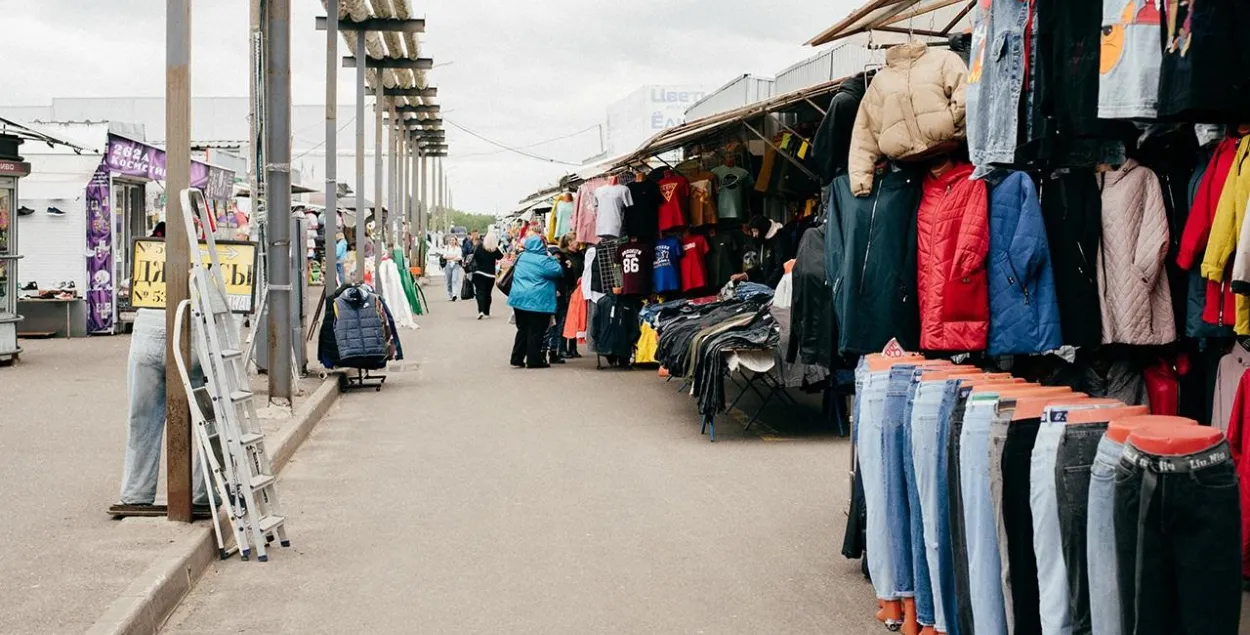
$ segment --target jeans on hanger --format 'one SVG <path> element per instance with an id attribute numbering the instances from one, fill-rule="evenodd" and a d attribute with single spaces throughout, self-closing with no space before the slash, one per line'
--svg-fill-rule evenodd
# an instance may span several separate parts
<path id="1" fill-rule="evenodd" d="M 1093 635 L 1122 635 L 1122 619 L 1118 580 L 1118 565 L 1116 557 L 1115 516 L 1114 510 L 1116 469 L 1123 454 L 1124 446 L 1104 435 L 1099 442 L 1095 458 L 1090 470 L 1090 483 L 1088 491 L 1087 534 L 1087 559 L 1089 570 L 1097 574 L 1089 576 L 1090 625 Z"/>
<path id="2" fill-rule="evenodd" d="M 947 482 L 949 506 L 946 517 L 950 529 L 949 552 L 954 588 L 950 596 L 954 601 L 954 620 L 950 620 L 952 606 L 948 603 L 948 626 L 957 627 L 961 635 L 974 635 L 973 606 L 970 588 L 970 577 L 967 534 L 965 522 L 961 469 L 962 435 L 971 388 L 959 387 L 952 403 L 949 429 L 947 433 Z"/>
<path id="3" fill-rule="evenodd" d="M 1241 542 L 1239 480 L 1226 441 L 1203 452 L 1179 457 L 1161 457 L 1142 452 L 1127 443 L 1115 476 L 1115 532 L 1123 632 L 1127 635 L 1232 635 L 1238 634 L 1242 596 L 1241 573 Z"/>
<path id="4" fill-rule="evenodd" d="M 912 563 L 913 583 L 917 620 L 921 626 L 934 626 L 935 621 L 934 597 L 926 554 L 923 527 L 923 521 L 914 454 L 914 418 L 916 393 L 923 373 L 915 371 L 910 381 L 903 425 L 903 469 L 908 503 L 909 554 Z"/>
<path id="5" fill-rule="evenodd" d="M 1031 459 L 1040 426 L 1040 418 L 1017 419 L 995 427 L 1003 435 L 1001 463 L 1001 487 L 996 499 L 1000 505 L 999 526 L 999 543 L 1009 632 L 1013 635 L 1039 635 L 1043 632 L 1037 608 L 1039 603 L 1037 563 L 1034 547 L 1032 515 L 1030 504 Z"/>
<path id="6" fill-rule="evenodd" d="M 1086 515 L 1089 503 L 1090 471 L 1096 455 L 1098 446 L 1107 429 L 1107 422 L 1066 425 L 1057 452 L 1055 478 L 1062 552 L 1067 572 L 1072 631 L 1074 635 L 1091 635 L 1089 582 L 1090 574 L 1086 553 L 1088 525 Z"/>
<path id="7" fill-rule="evenodd" d="M 884 458 L 884 479 L 887 528 L 886 537 L 891 554 L 895 597 L 901 598 L 914 597 L 914 577 L 911 554 L 910 519 L 904 461 L 904 420 L 907 410 L 907 397 L 912 375 L 915 369 L 915 365 L 895 365 L 889 372 L 884 412 L 882 449 Z"/>
<path id="8" fill-rule="evenodd" d="M 1070 604 L 1066 567 L 1062 557 L 1062 540 L 1060 532 L 1055 473 L 1058 448 L 1063 436 L 1066 417 L 1059 421 L 1054 420 L 1062 411 L 1047 410 L 1042 417 L 1030 464 L 1030 503 L 1033 527 L 1033 542 L 1038 569 L 1039 602 L 1042 631 L 1044 635 L 1071 635 Z"/>
<path id="9" fill-rule="evenodd" d="M 939 547 L 943 538 L 938 531 L 940 507 L 939 498 L 945 498 L 945 493 L 940 486 L 946 479 L 938 474 L 939 455 L 945 449 L 937 444 L 940 434 L 939 421 L 947 384 L 946 380 L 918 382 L 913 403 L 910 431 L 911 437 L 911 458 L 915 480 L 916 498 L 913 502 L 912 515 L 920 515 L 920 528 L 913 527 L 913 542 L 919 545 L 918 556 L 923 562 L 916 563 L 918 615 L 922 585 L 919 571 L 928 572 L 927 589 L 931 597 L 934 628 L 940 632 L 947 633 L 947 622 L 944 604 Z"/>
<path id="10" fill-rule="evenodd" d="M 863 388 L 859 402 L 860 419 L 855 422 L 857 445 L 858 469 L 862 473 L 867 517 L 865 537 L 870 578 L 878 599 L 885 600 L 899 599 L 895 589 L 894 568 L 889 540 L 889 530 L 884 480 L 885 462 L 883 450 L 884 415 L 889 372 L 874 373 L 863 372 Z"/>
<path id="11" fill-rule="evenodd" d="M 960 463 L 969 568 L 969 590 L 972 600 L 974 632 L 978 635 L 1006 635 L 1007 629 L 995 511 L 991 496 L 991 487 L 986 477 L 990 472 L 990 432 L 999 415 L 997 395 L 979 395 L 968 402 L 962 433 Z"/>

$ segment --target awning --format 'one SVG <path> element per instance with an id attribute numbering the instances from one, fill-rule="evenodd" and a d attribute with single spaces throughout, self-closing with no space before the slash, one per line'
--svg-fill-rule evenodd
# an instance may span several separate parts
<path id="1" fill-rule="evenodd" d="M 875 31 L 905 34 L 912 36 L 945 37 L 971 23 L 969 16 L 977 0 L 871 0 L 839 22 L 805 43 L 811 46 L 818 46 L 864 32 Z M 914 19 L 924 16 L 923 25 Z"/>
<path id="2" fill-rule="evenodd" d="M 291 194 L 321 193 L 316 190 L 308 187 L 296 184 L 291 184 Z M 235 196 L 242 198 L 250 198 L 251 196 L 250 190 L 247 186 L 235 185 Z M 324 195 L 322 195 L 322 202 L 317 205 L 323 205 L 324 199 Z"/>

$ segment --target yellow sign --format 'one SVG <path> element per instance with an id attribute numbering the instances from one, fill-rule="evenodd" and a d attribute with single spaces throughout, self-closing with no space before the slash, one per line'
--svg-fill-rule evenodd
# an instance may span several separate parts
<path id="1" fill-rule="evenodd" d="M 236 241 L 216 241 L 217 252 L 226 286 L 229 303 L 234 313 L 249 314 L 254 312 L 257 257 L 256 243 Z M 144 238 L 134 240 L 133 268 L 131 278 L 131 307 L 162 309 L 166 308 L 165 245 L 164 240 Z M 210 265 L 207 243 L 201 242 L 199 246 L 204 265 Z"/>

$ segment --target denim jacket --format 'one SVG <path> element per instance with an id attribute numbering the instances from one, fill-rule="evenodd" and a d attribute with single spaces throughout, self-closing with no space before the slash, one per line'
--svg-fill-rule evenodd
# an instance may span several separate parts
<path id="1" fill-rule="evenodd" d="M 973 18 L 971 68 L 968 76 L 967 99 L 967 129 L 970 157 L 974 165 L 982 169 L 994 165 L 1010 165 L 1014 163 L 1018 141 L 1019 108 L 1023 89 L 1027 49 L 1024 32 L 1029 16 L 1028 0 L 992 0 L 988 3 L 978 2 Z"/>

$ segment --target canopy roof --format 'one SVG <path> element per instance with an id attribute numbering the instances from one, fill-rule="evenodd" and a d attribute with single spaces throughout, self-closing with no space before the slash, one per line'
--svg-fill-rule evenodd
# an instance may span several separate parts
<path id="1" fill-rule="evenodd" d="M 861 33 L 874 31 L 904 34 L 911 36 L 945 37 L 970 25 L 969 16 L 977 0 L 871 0 L 837 23 L 805 43 L 811 46 L 818 46 Z"/>

